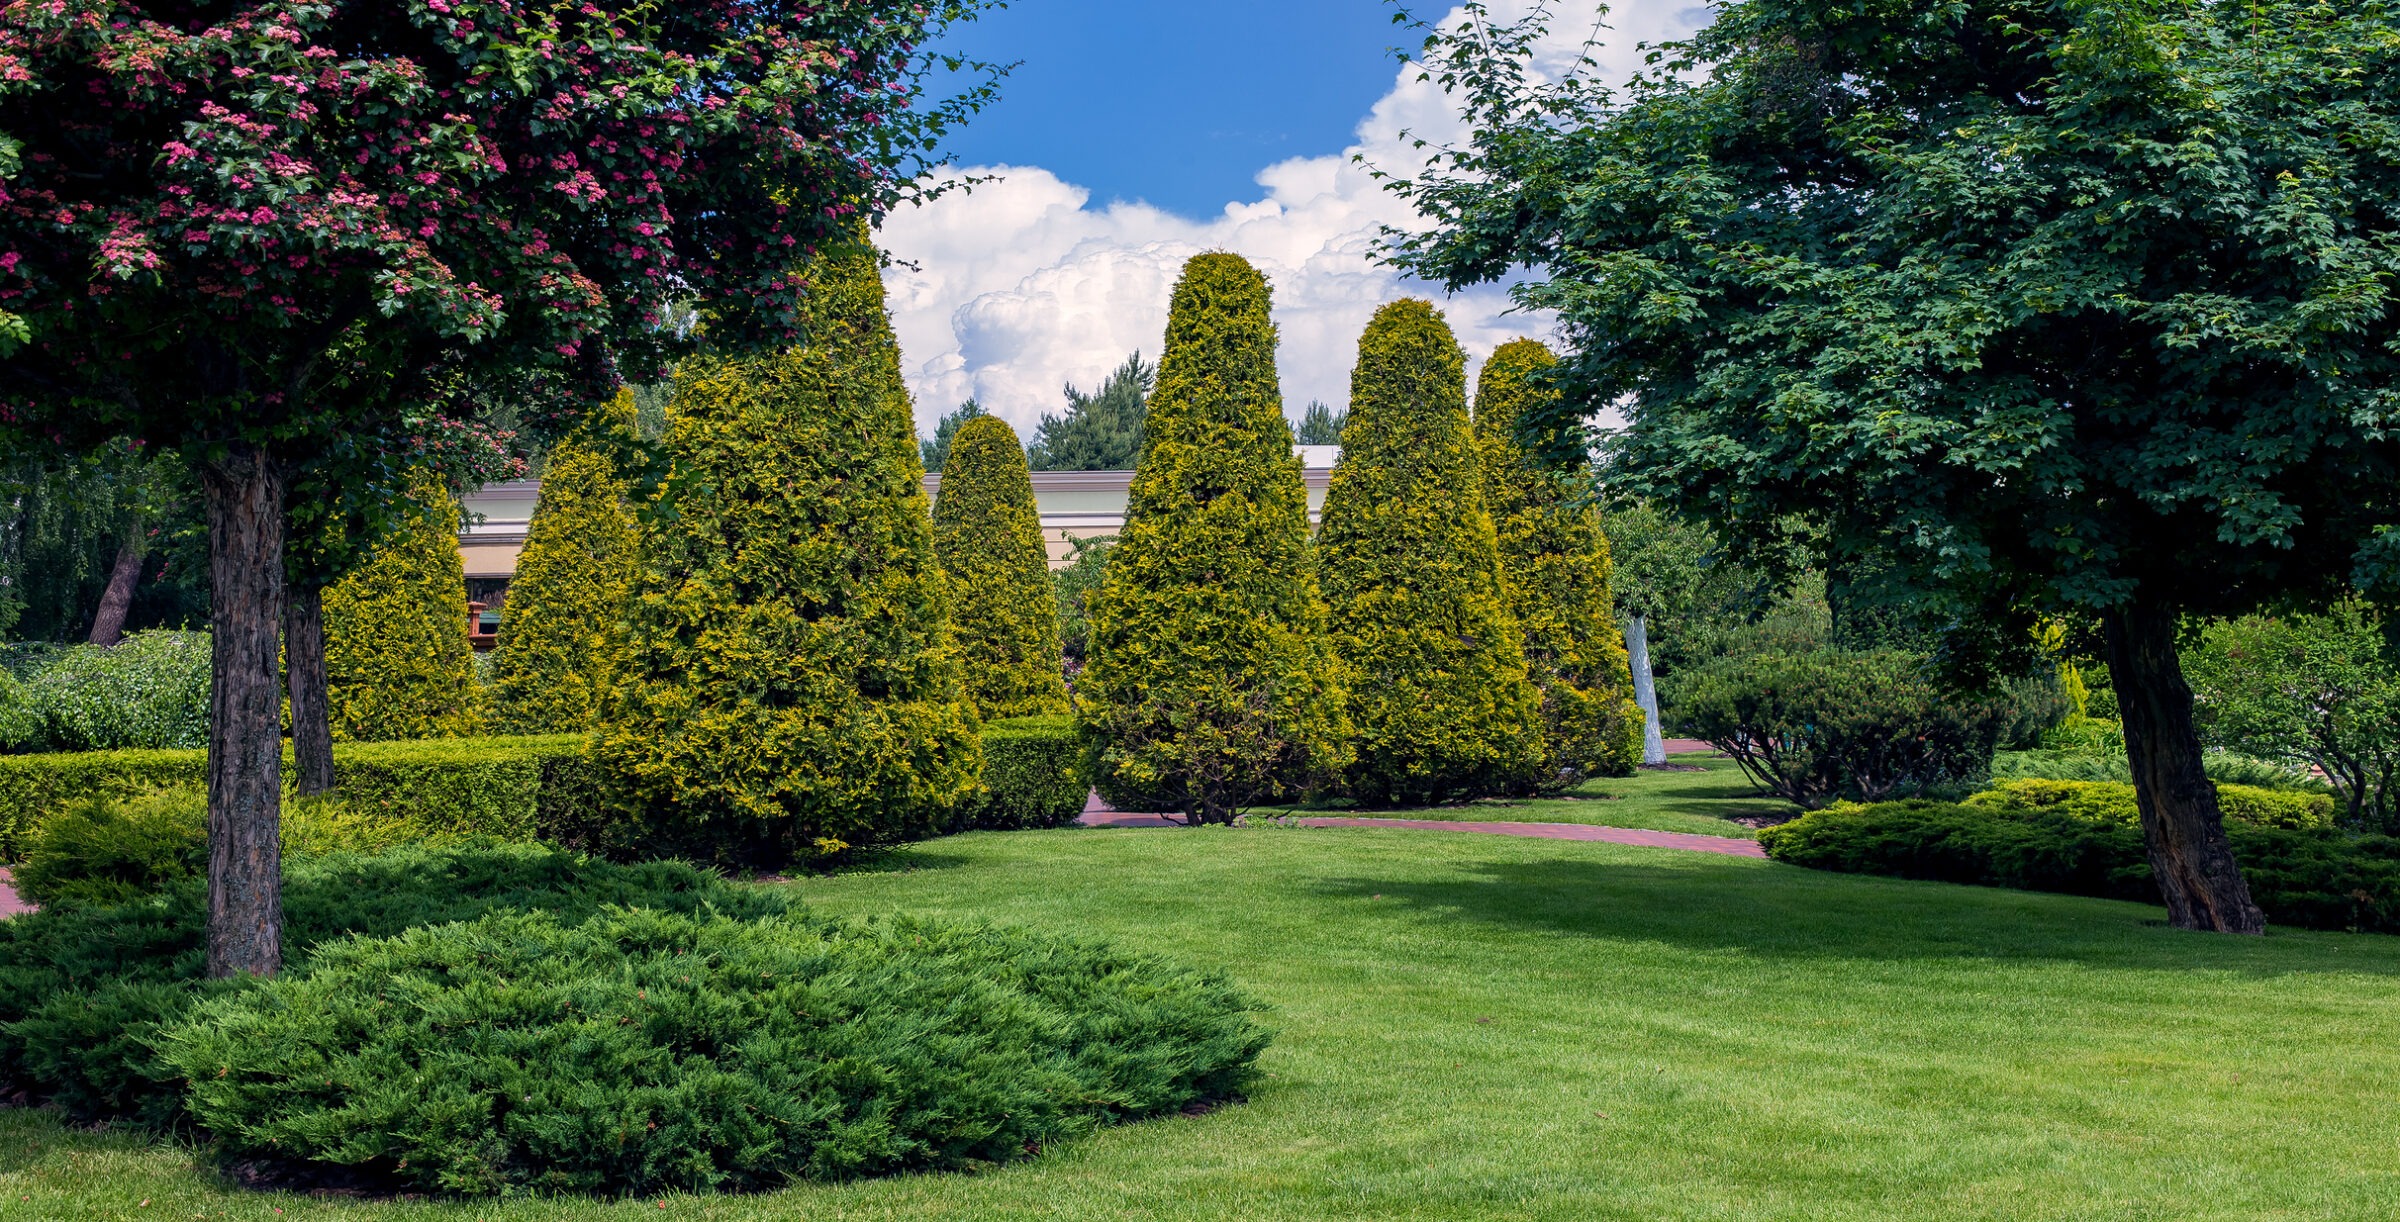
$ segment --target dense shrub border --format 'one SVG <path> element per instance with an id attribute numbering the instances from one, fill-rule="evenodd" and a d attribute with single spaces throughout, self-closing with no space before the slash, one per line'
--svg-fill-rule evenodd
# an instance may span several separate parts
<path id="1" fill-rule="evenodd" d="M 1989 789 L 1966 798 L 1964 805 L 1999 811 L 2050 809 L 2090 821 L 2138 827 L 2139 815 L 2134 785 L 2122 782 L 2023 778 L 1997 782 Z M 2220 782 L 2215 785 L 2223 817 L 2265 827 L 2324 828 L 2333 825 L 2335 806 L 2332 794 L 2276 790 Z"/>
<path id="2" fill-rule="evenodd" d="M 616 825 L 602 800 L 601 782 L 584 754 L 580 735 L 337 744 L 335 793 L 359 815 L 389 815 L 429 832 L 550 840 L 590 851 L 628 851 L 636 837 Z M 122 798 L 161 788 L 205 784 L 204 751 L 125 751 L 0 756 L 0 861 L 21 857 L 35 826 L 71 804 L 95 798 Z"/>
<path id="3" fill-rule="evenodd" d="M 982 794 L 962 821 L 962 827 L 992 829 L 1051 827 L 1072 823 L 1083 811 L 1093 785 L 1092 755 L 1072 716 L 1014 718 L 987 722 L 982 727 L 984 762 Z"/>
<path id="4" fill-rule="evenodd" d="M 289 1160 L 337 1167 L 398 1186 L 443 1193 L 716 1191 L 1012 1162 L 1111 1122 L 1169 1113 L 1238 1094 L 1268 1039 L 1248 1002 L 1219 977 L 1094 944 L 1004 927 L 906 918 L 843 923 L 792 915 L 751 920 L 680 913 L 610 911 L 575 926 L 543 913 L 512 914 L 323 947 L 307 971 L 206 1003 L 162 1039 L 166 1064 L 187 1084 L 191 1112 L 226 1160 Z"/>
<path id="5" fill-rule="evenodd" d="M 1818 869 L 2111 898 L 2154 904 L 2160 899 L 2138 826 L 2079 817 L 2054 807 L 2012 810 L 1908 800 L 1871 806 L 1839 805 L 1760 832 L 1759 843 L 1774 860 Z M 2335 829 L 2265 827 L 2230 819 L 2225 828 L 2254 897 L 2271 922 L 2310 928 L 2400 933 L 2400 838 L 2354 835 Z"/>

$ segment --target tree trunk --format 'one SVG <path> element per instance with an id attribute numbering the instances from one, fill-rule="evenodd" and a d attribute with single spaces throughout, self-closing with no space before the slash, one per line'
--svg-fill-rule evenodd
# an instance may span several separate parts
<path id="1" fill-rule="evenodd" d="M 88 640 L 92 645 L 113 646 L 120 641 L 145 554 L 144 528 L 137 522 L 115 558 L 110 577 L 97 610 Z"/>
<path id="2" fill-rule="evenodd" d="M 210 977 L 275 974 L 280 965 L 281 909 L 279 835 L 280 760 L 278 656 L 283 578 L 284 489 L 278 465 L 258 447 L 238 443 L 223 460 L 202 465 L 209 536 L 212 619 L 212 678 L 208 759 L 209 833 L 207 968 Z"/>
<path id="3" fill-rule="evenodd" d="M 291 733 L 297 773 L 295 790 L 302 797 L 327 793 L 334 787 L 334 768 L 330 728 L 321 586 L 298 584 L 287 587 L 284 614 L 284 654 L 289 683 Z"/>
<path id="4" fill-rule="evenodd" d="M 2207 779 L 2193 717 L 2193 696 L 2183 676 L 2175 642 L 2176 616 L 2166 609 L 2136 601 L 2104 616 L 2112 683 L 2117 694 L 2147 851 L 2172 923 L 2178 928 L 2261 935 L 2265 924 L 2230 849 L 2213 784 Z"/>
<path id="5" fill-rule="evenodd" d="M 1649 656 L 1645 616 L 1630 616 L 1626 621 L 1624 631 L 1636 700 L 1644 716 L 1644 741 L 1642 763 L 1646 766 L 1658 766 L 1666 763 L 1660 717 Z"/>

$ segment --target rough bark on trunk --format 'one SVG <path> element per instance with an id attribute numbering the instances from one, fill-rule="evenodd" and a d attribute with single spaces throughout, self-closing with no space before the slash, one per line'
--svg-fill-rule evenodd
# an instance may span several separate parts
<path id="1" fill-rule="evenodd" d="M 280 965 L 281 912 L 279 834 L 280 760 L 278 655 L 283 579 L 284 488 L 277 464 L 258 447 L 238 443 L 223 460 L 202 465 L 209 536 L 212 619 L 212 679 L 208 759 L 209 829 L 207 968 L 210 977 L 275 974 Z"/>
<path id="2" fill-rule="evenodd" d="M 136 588 L 145 552 L 142 528 L 137 524 L 117 554 L 88 638 L 89 643 L 101 646 L 114 646 L 121 640 L 132 597 Z"/>
<path id="3" fill-rule="evenodd" d="M 2146 846 L 2172 924 L 2179 928 L 2242 934 L 2263 934 L 2265 923 L 2232 854 L 2213 785 L 2207 777 L 2193 718 L 2193 696 L 2181 670 L 2175 642 L 2176 618 L 2171 611 L 2136 601 L 2104 616 L 2112 684 L 2117 694 Z"/>
<path id="4" fill-rule="evenodd" d="M 1644 741 L 1642 763 L 1647 766 L 1658 766 L 1666 763 L 1660 717 L 1649 656 L 1645 617 L 1632 615 L 1626 621 L 1624 631 L 1636 701 L 1644 716 Z"/>
<path id="5" fill-rule="evenodd" d="M 330 731 L 321 586 L 297 584 L 287 587 L 284 617 L 284 655 L 288 674 L 292 741 L 296 767 L 295 791 L 303 797 L 326 793 L 334 787 L 334 768 Z"/>

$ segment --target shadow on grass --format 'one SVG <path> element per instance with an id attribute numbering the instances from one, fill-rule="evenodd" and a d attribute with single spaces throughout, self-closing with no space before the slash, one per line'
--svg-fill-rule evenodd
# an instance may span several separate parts
<path id="1" fill-rule="evenodd" d="M 1461 863 L 1462 878 L 1450 881 L 1359 877 L 1328 879 L 1318 885 L 1327 894 L 1407 903 L 1456 918 L 1557 935 L 1641 941 L 1791 960 L 1897 960 L 1960 959 L 2068 961 L 2105 968 L 2225 971 L 2257 976 L 2330 971 L 2400 976 L 2400 937 L 2274 930 L 2264 939 L 2180 932 L 2164 925 L 2164 909 L 2123 902 L 1956 885 L 1815 872 L 1784 866 L 1735 867 L 1713 862 L 1677 867 L 1552 860 Z"/>

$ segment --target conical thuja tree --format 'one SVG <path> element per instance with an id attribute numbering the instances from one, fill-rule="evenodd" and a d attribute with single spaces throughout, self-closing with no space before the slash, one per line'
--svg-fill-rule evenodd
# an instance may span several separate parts
<path id="1" fill-rule="evenodd" d="M 1085 728 L 1101 745 L 1099 788 L 1116 805 L 1184 811 L 1194 822 L 1227 822 L 1242 806 L 1308 788 L 1347 764 L 1349 731 L 1341 673 L 1323 635 L 1324 613 L 1308 554 L 1306 495 L 1280 400 L 1268 287 L 1261 275 L 1237 255 L 1211 253 L 1191 259 L 1173 293 L 1168 328 L 1124 529 L 1101 588 L 1090 602 L 1090 656 L 1076 691 Z"/>
<path id="2" fill-rule="evenodd" d="M 365 563 L 324 591 L 322 603 L 327 701 L 332 738 L 340 742 L 467 736 L 482 728 L 481 699 L 474 680 L 463 563 L 458 549 L 459 507 L 449 487 L 438 476 L 423 472 L 410 480 L 407 512 Z"/>
<path id="3" fill-rule="evenodd" d="M 1464 357 L 1443 318 L 1424 300 L 1403 300 L 1380 308 L 1360 341 L 1343 454 L 1331 477 L 1318 547 L 1334 642 L 1354 678 L 1349 707 L 1358 732 L 1357 759 L 1344 784 L 1353 797 L 1378 804 L 1435 802 L 1526 790 L 1540 779 L 1543 756 L 1538 694 L 1529 679 L 1522 636 L 1507 601 L 1492 521 L 1484 507 L 1464 388 Z"/>
<path id="4" fill-rule="evenodd" d="M 1481 372 L 1476 394 L 1474 424 L 1485 504 L 1494 521 L 1510 607 L 1522 631 L 1530 676 L 1540 691 L 1546 777 L 1559 786 L 1593 775 L 1628 776 L 1639 761 L 1643 729 L 1642 713 L 1634 701 L 1631 669 L 1614 606 L 1610 549 L 1598 513 L 1590 507 L 1588 471 L 1554 466 L 1541 437 L 1529 448 L 1519 430 L 1524 421 L 1557 419 L 1547 407 L 1557 392 L 1536 378 L 1557 362 L 1548 348 L 1530 339 L 1499 346 Z"/>
<path id="5" fill-rule="evenodd" d="M 544 468 L 540 494 L 505 602 L 493 668 L 492 725 L 499 733 L 520 734 L 579 732 L 592 728 L 608 678 L 613 635 L 627 597 L 635 551 L 635 529 L 625 500 L 627 489 L 607 442 L 610 432 L 633 426 L 634 395 L 626 388 L 609 410 L 595 413 L 578 432 L 553 447 Z"/>
<path id="6" fill-rule="evenodd" d="M 967 420 L 954 434 L 933 513 L 934 547 L 952 599 L 952 625 L 963 668 L 962 688 L 984 719 L 1065 714 L 1068 708 L 1062 672 L 1058 614 L 1026 454 L 1012 428 L 997 417 L 983 416 Z"/>
<path id="7" fill-rule="evenodd" d="M 690 360 L 680 367 L 664 444 L 670 468 L 655 499 L 646 504 L 625 639 L 594 751 L 655 829 L 656 844 L 762 865 L 931 833 L 973 791 L 981 771 L 975 716 L 962 697 L 910 406 L 884 303 L 876 253 L 860 243 L 809 261 L 803 342 L 767 358 Z"/>

